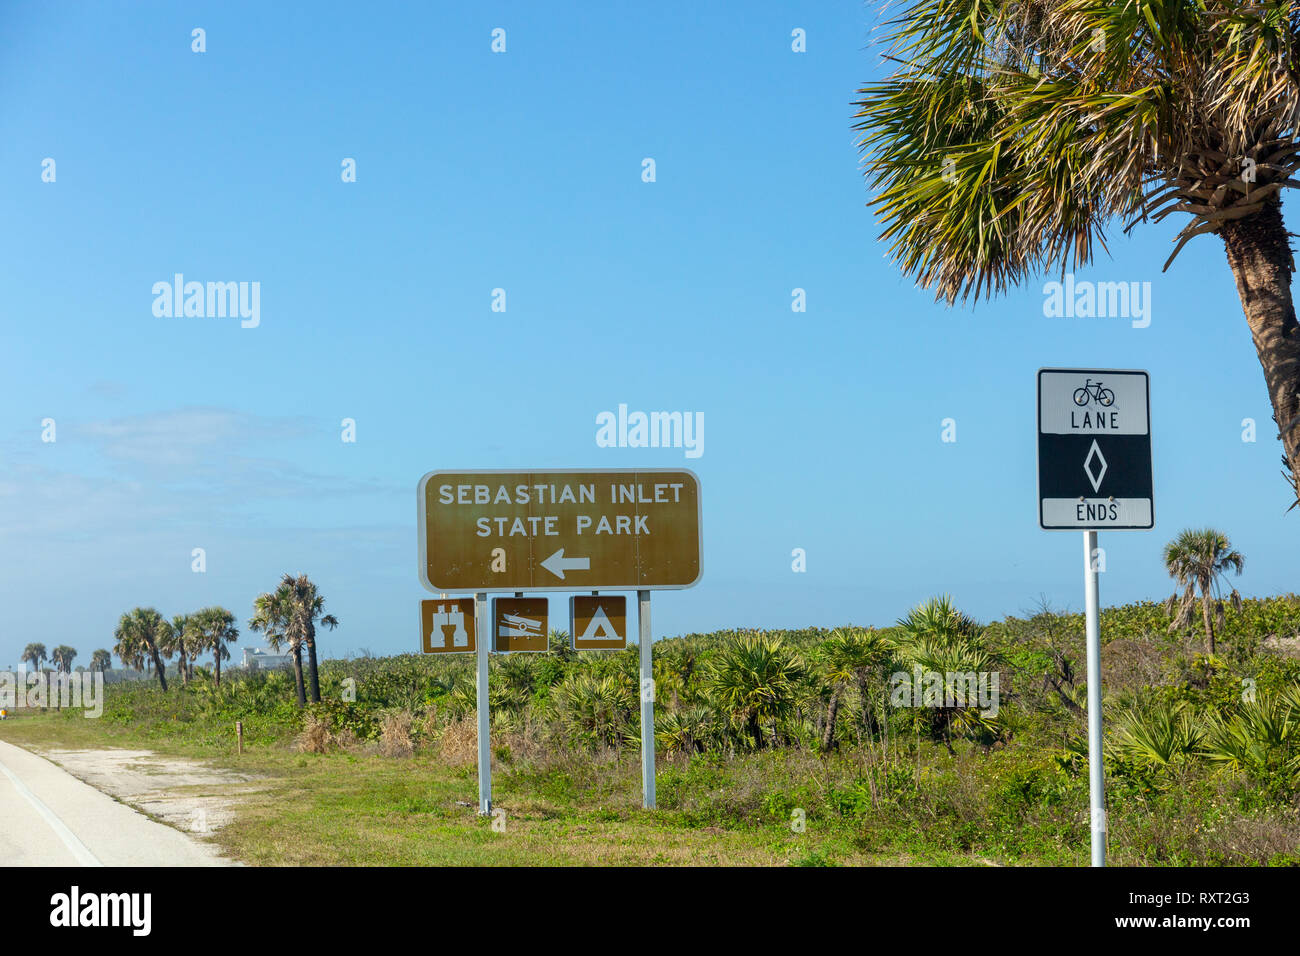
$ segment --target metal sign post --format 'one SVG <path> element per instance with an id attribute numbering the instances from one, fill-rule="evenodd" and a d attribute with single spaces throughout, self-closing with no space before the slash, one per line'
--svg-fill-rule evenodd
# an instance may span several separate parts
<path id="1" fill-rule="evenodd" d="M 1099 573 L 1105 569 L 1104 556 L 1098 546 L 1097 528 L 1147 530 L 1154 526 L 1154 495 L 1150 425 L 1149 376 L 1144 370 L 1042 369 L 1038 373 L 1038 490 L 1039 524 L 1045 530 L 1083 530 L 1091 865 L 1105 866 L 1107 831 L 1103 752 L 1101 655 L 1099 608 Z"/>
<path id="2" fill-rule="evenodd" d="M 489 638 L 482 638 L 477 641 L 477 695 L 479 810 L 480 815 L 491 815 L 492 803 L 490 739 L 489 676 Z M 488 598 L 486 593 L 477 593 L 475 599 L 476 634 L 489 634 L 491 626 L 488 611 Z"/>
<path id="3" fill-rule="evenodd" d="M 641 708 L 641 740 L 643 803 L 644 809 L 654 809 L 656 805 L 655 784 L 654 685 L 652 662 L 652 645 L 650 607 L 650 591 L 641 589 L 638 593 L 639 613 L 640 696 Z"/>
<path id="4" fill-rule="evenodd" d="M 1094 530 L 1083 531 L 1086 622 L 1087 716 L 1088 728 L 1089 778 L 1091 838 L 1091 865 L 1096 867 L 1105 866 L 1107 830 L 1102 743 L 1101 657 L 1099 611 L 1098 533 Z"/>

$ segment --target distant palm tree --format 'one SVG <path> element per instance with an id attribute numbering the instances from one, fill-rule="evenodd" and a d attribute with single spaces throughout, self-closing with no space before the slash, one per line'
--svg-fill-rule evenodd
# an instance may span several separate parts
<path id="1" fill-rule="evenodd" d="M 72 669 L 72 661 L 77 657 L 77 650 L 67 645 L 59 645 L 54 648 L 50 655 L 51 662 L 55 664 L 59 672 L 64 673 L 70 673 Z"/>
<path id="2" fill-rule="evenodd" d="M 288 598 L 291 609 L 291 629 L 296 632 L 302 644 L 307 648 L 311 696 L 312 702 L 321 702 L 317 665 L 316 634 L 316 623 L 332 630 L 338 626 L 338 620 L 332 615 L 323 613 L 324 599 L 319 593 L 316 585 L 304 574 L 295 577 L 286 573 L 282 578 L 281 587 L 287 590 Z"/>
<path id="3" fill-rule="evenodd" d="M 708 678 L 709 689 L 718 705 L 744 728 L 753 746 L 760 750 L 767 744 L 763 729 L 765 723 L 774 728 L 778 720 L 787 713 L 794 701 L 798 682 L 804 677 L 804 668 L 795 651 L 779 638 L 757 634 L 742 637 L 722 649 L 714 660 Z"/>
<path id="4" fill-rule="evenodd" d="M 25 648 L 22 654 L 21 658 L 25 663 L 30 663 L 33 669 L 37 670 L 41 670 L 41 665 L 47 658 L 46 646 L 42 643 L 29 643 Z"/>
<path id="5" fill-rule="evenodd" d="M 999 293 L 1042 272 L 1082 268 L 1105 243 L 1105 228 L 1116 221 L 1134 224 L 1188 214 L 1173 255 L 1195 236 L 1216 234 L 1223 244 L 1273 407 L 1293 495 L 1300 498 L 1300 337 L 1291 289 L 1294 264 L 1279 197 L 1297 183 L 1300 95 L 1300 18 L 1293 3 L 1246 3 L 1236 0 L 1165 2 L 1085 2 L 908 0 L 891 11 L 881 46 L 892 73 L 861 88 L 857 105 L 865 174 L 877 192 L 872 203 L 885 225 L 883 236 L 902 269 L 946 301 Z"/>
<path id="6" fill-rule="evenodd" d="M 160 654 L 159 641 L 167 641 L 171 626 L 156 609 L 138 607 L 130 612 L 123 614 L 115 631 L 117 643 L 116 652 L 123 662 L 137 670 L 141 670 L 146 656 L 152 660 L 162 689 L 166 693 L 167 687 L 164 667 Z"/>
<path id="7" fill-rule="evenodd" d="M 220 688 L 221 678 L 221 661 L 230 658 L 228 644 L 237 640 L 239 632 L 235 625 L 236 618 L 233 613 L 219 606 L 212 606 L 196 612 L 191 623 L 195 634 L 196 649 L 213 652 L 215 666 L 214 673 L 216 686 Z"/>
<path id="8" fill-rule="evenodd" d="M 928 599 L 897 622 L 899 637 L 898 648 L 900 660 L 905 666 L 920 667 L 923 673 L 943 676 L 945 705 L 932 709 L 933 725 L 950 753 L 954 752 L 951 740 L 953 731 L 987 734 L 996 731 L 996 720 L 971 704 L 966 695 L 973 688 L 963 685 L 963 700 L 950 707 L 946 699 L 951 675 L 975 675 L 975 680 L 990 680 L 998 659 L 985 646 L 984 629 L 974 620 L 959 610 L 948 595 Z M 913 688 L 913 704 L 918 707 L 921 688 Z"/>
<path id="9" fill-rule="evenodd" d="M 92 654 L 90 671 L 104 673 L 111 669 L 112 665 L 111 660 L 111 653 L 106 649 L 97 649 Z"/>
<path id="10" fill-rule="evenodd" d="M 929 639 L 949 643 L 968 638 L 978 637 L 982 631 L 978 623 L 957 608 L 949 595 L 942 595 L 928 600 L 910 610 L 908 614 L 896 623 L 906 640 L 913 642 Z"/>
<path id="11" fill-rule="evenodd" d="M 1197 590 L 1200 591 L 1203 626 L 1210 655 L 1214 655 L 1216 648 L 1211 606 L 1213 600 L 1216 617 L 1221 624 L 1224 619 L 1224 609 L 1221 597 L 1221 582 L 1230 570 L 1240 575 L 1244 567 L 1244 556 L 1232 549 L 1227 536 L 1214 529 L 1184 530 L 1164 548 L 1164 560 L 1169 574 L 1175 579 L 1177 587 L 1183 590 L 1181 599 L 1177 590 L 1165 603 L 1166 612 L 1174 617 L 1169 630 L 1180 630 L 1191 625 Z M 1234 610 L 1241 610 L 1241 599 L 1239 594 L 1234 588 L 1228 598 Z"/>
<path id="12" fill-rule="evenodd" d="M 294 670 L 297 702 L 300 708 L 306 704 L 301 653 L 301 635 L 293 626 L 293 611 L 288 587 L 282 583 L 275 591 L 261 594 L 254 601 L 254 614 L 248 623 L 249 631 L 265 633 L 268 645 L 274 650 L 279 651 L 283 645 L 288 644 Z"/>
<path id="13" fill-rule="evenodd" d="M 72 672 L 72 662 L 77 655 L 77 650 L 67 645 L 58 645 L 50 652 L 50 660 L 54 664 L 59 675 L 59 687 L 52 692 L 56 702 L 56 709 L 61 710 L 63 683 L 62 675 Z"/>
<path id="14" fill-rule="evenodd" d="M 185 615 L 186 625 L 182 644 L 186 658 L 186 668 L 188 680 L 192 682 L 194 678 L 194 669 L 198 658 L 204 649 L 202 645 L 202 638 L 195 628 L 195 622 L 192 615 Z"/>
<path id="15" fill-rule="evenodd" d="M 171 623 L 171 630 L 161 648 L 169 658 L 173 653 L 178 656 L 178 667 L 183 685 L 187 685 L 191 677 L 192 655 L 197 637 L 194 630 L 195 619 L 193 615 L 180 614 L 173 617 Z"/>
<path id="16" fill-rule="evenodd" d="M 141 642 L 137 640 L 132 632 L 123 631 L 120 623 L 118 630 L 115 634 L 116 639 L 113 650 L 125 666 L 138 672 L 144 669 L 144 648 Z"/>
<path id="17" fill-rule="evenodd" d="M 837 629 L 818 649 L 817 658 L 830 685 L 830 695 L 821 743 L 822 751 L 828 751 L 837 747 L 836 726 L 844 688 L 855 684 L 859 691 L 863 713 L 864 727 L 869 719 L 872 705 L 871 682 L 881 676 L 891 656 L 890 649 L 883 637 L 874 630 L 852 629 Z"/>

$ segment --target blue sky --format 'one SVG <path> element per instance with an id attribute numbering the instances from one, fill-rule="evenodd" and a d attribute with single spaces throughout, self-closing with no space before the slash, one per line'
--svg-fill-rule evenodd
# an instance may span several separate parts
<path id="1" fill-rule="evenodd" d="M 1247 555 L 1243 594 L 1296 589 L 1294 537 L 1263 380 L 1219 241 L 1202 237 L 1161 275 L 1176 223 L 1111 236 L 1111 250 L 1077 279 L 1152 282 L 1152 321 L 1044 318 L 1042 276 L 1001 300 L 947 309 L 888 262 L 870 211 L 851 128 L 854 91 L 882 68 L 869 42 L 875 7 L 854 3 L 514 3 L 301 7 L 267 4 L 8 5 L 0 17 L 0 271 L 4 366 L 0 399 L 0 667 L 14 661 L 27 641 L 105 647 L 122 610 L 151 604 L 168 614 L 221 603 L 246 620 L 252 600 L 284 571 L 309 572 L 342 622 L 327 652 L 415 650 L 418 584 L 413 500 L 419 476 L 435 468 L 690 467 L 702 478 L 706 573 L 697 588 L 655 596 L 655 636 L 726 627 L 889 623 L 926 596 L 945 591 L 983 620 L 1027 609 L 1042 595 L 1061 607 L 1082 605 L 1080 536 L 1037 529 L 1034 371 L 1052 365 L 1150 369 L 1156 491 L 1156 531 L 1104 534 L 1103 604 L 1167 595 L 1159 550 L 1182 526 L 1214 524 Z M 156 318 L 151 287 L 178 272 L 198 281 L 260 281 L 261 325 L 244 329 L 236 318 Z M 595 417 L 618 407 L 705 413 L 705 451 L 597 448 Z M 791 572 L 791 549 L 806 549 L 807 573 Z M 340 441 L 342 418 L 356 420 L 357 442 Z M 357 182 L 340 181 L 343 158 L 356 159 Z M 491 52 L 491 30 L 506 29 L 506 53 Z M 792 289 L 806 289 L 807 312 L 791 312 Z M 207 572 L 190 571 L 194 547 L 206 549 Z M 1258 442 L 1240 440 L 1245 417 L 1258 422 Z M 941 421 L 956 419 L 957 442 L 941 442 Z M 793 29 L 806 30 L 807 53 L 791 52 Z M 193 28 L 206 30 L 206 53 L 191 52 Z M 507 311 L 491 311 L 492 289 L 506 289 Z M 43 419 L 55 419 L 57 441 L 41 442 Z M 56 160 L 56 182 L 41 182 L 44 158 Z M 655 159 L 656 182 L 642 182 L 643 158 Z"/>

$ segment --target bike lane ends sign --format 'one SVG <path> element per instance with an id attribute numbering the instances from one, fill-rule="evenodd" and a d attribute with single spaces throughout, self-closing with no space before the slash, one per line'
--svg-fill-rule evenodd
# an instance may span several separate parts
<path id="1" fill-rule="evenodd" d="M 1044 369 L 1038 371 L 1038 474 L 1040 527 L 1047 530 L 1129 529 L 1146 531 L 1154 527 L 1153 488 L 1148 373 L 1135 370 Z"/>

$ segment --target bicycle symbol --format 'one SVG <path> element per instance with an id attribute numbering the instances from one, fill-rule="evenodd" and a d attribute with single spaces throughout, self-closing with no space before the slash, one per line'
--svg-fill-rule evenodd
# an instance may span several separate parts
<path id="1" fill-rule="evenodd" d="M 1114 402 L 1114 391 L 1102 387 L 1102 382 L 1093 383 L 1087 378 L 1085 386 L 1078 388 L 1073 394 L 1073 400 L 1076 405 L 1082 407 L 1087 405 L 1091 400 L 1103 407 L 1110 407 Z"/>

